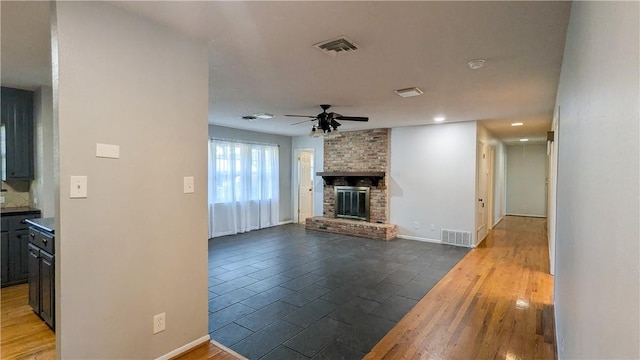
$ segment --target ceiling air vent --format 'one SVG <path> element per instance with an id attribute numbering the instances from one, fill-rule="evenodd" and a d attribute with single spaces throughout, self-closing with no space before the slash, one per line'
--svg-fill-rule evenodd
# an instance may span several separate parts
<path id="1" fill-rule="evenodd" d="M 351 40 L 341 35 L 340 37 L 315 44 L 314 47 L 327 54 L 333 57 L 337 54 L 344 54 L 344 53 L 357 50 L 358 48 L 357 44 Z"/>

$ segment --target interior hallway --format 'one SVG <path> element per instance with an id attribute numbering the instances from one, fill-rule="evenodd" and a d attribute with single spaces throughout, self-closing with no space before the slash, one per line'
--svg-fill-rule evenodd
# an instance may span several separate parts
<path id="1" fill-rule="evenodd" d="M 481 246 L 471 251 L 376 345 L 364 359 L 555 359 L 555 346 L 545 341 L 544 336 L 536 334 L 542 330 L 539 322 L 544 305 L 551 305 L 553 301 L 553 278 L 549 273 L 548 246 L 546 232 L 546 219 L 507 216 L 490 233 Z M 553 329 L 552 319 L 544 326 Z"/>

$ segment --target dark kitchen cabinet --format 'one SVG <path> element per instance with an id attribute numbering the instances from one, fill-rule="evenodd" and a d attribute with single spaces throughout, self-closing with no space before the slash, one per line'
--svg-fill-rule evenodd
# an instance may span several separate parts
<path id="1" fill-rule="evenodd" d="M 40 218 L 40 210 L 29 210 L 17 215 L 12 215 L 2 214 L 2 222 L 0 250 L 0 262 L 1 284 L 2 287 L 24 283 L 28 281 L 29 273 L 29 255 L 28 251 L 29 237 L 29 230 L 25 220 L 30 219 Z"/>
<path id="2" fill-rule="evenodd" d="M 2 174 L 2 179 L 6 181 L 19 180 L 34 180 L 34 121 L 33 92 L 5 87 L 1 87 L 0 91 L 1 95 L 1 112 L 1 123 L 4 128 L 5 136 L 5 143 L 6 166 Z"/>
<path id="3" fill-rule="evenodd" d="M 29 244 L 29 264 L 29 305 L 34 309 L 40 309 L 40 280 L 40 249 L 36 246 L 32 244 Z"/>
<path id="4" fill-rule="evenodd" d="M 0 249 L 0 269 L 1 281 L 2 285 L 8 283 L 9 279 L 9 270 L 8 272 L 9 267 L 8 262 L 9 264 L 8 250 L 9 246 L 8 245 L 8 232 L 1 232 Z M 5 229 L 3 226 L 3 230 Z"/>
<path id="5" fill-rule="evenodd" d="M 54 256 L 41 250 L 40 255 L 40 316 L 50 327 L 54 328 L 54 314 L 55 310 L 54 305 Z"/>
<path id="6" fill-rule="evenodd" d="M 29 303 L 35 313 L 41 317 L 43 321 L 53 329 L 55 328 L 55 249 L 54 245 L 55 237 L 53 233 L 45 230 L 41 227 L 31 226 L 29 230 L 28 259 Z M 38 220 L 34 220 L 31 224 L 38 222 L 40 226 L 42 225 Z"/>
<path id="7" fill-rule="evenodd" d="M 23 230 L 21 231 L 14 231 L 9 236 L 8 246 L 9 268 L 9 272 L 12 282 L 18 282 L 22 283 L 28 281 L 28 251 L 29 235 L 27 230 Z"/>

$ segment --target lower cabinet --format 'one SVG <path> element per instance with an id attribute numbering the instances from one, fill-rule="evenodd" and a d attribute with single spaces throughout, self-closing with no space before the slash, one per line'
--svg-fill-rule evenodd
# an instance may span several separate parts
<path id="1" fill-rule="evenodd" d="M 35 219 L 40 217 L 40 211 L 30 211 L 23 214 L 17 215 L 8 215 L 2 214 L 2 226 L 0 229 L 1 238 L 0 243 L 0 272 L 1 276 L 0 281 L 0 285 L 4 287 L 28 282 L 29 274 L 28 264 L 29 260 L 28 246 L 30 237 L 28 227 L 25 221 L 27 219 Z"/>
<path id="2" fill-rule="evenodd" d="M 55 259 L 53 255 L 45 251 L 33 244 L 29 244 L 29 258 L 28 262 L 29 272 L 29 304 L 33 309 L 51 328 L 55 328 L 55 302 L 54 304 L 55 284 L 54 278 L 55 270 Z"/>

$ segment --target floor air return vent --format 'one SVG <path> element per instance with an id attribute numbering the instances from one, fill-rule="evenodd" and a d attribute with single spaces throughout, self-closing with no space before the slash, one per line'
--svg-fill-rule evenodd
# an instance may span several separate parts
<path id="1" fill-rule="evenodd" d="M 458 246 L 471 247 L 471 232 L 442 229 L 441 239 L 443 244 L 447 244 L 454 245 Z"/>

